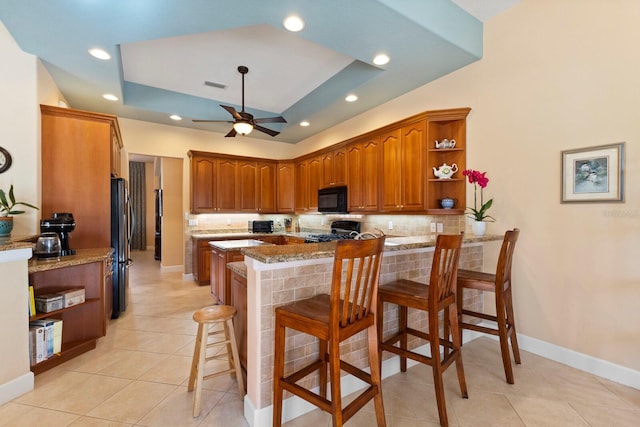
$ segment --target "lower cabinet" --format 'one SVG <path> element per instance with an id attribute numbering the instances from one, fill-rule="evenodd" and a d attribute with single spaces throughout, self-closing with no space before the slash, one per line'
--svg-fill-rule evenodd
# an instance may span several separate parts
<path id="1" fill-rule="evenodd" d="M 234 271 L 230 271 L 231 291 L 231 304 L 236 308 L 237 312 L 234 322 L 234 331 L 239 353 L 240 361 L 244 378 L 246 384 L 247 346 L 247 279 Z"/>
<path id="2" fill-rule="evenodd" d="M 222 304 L 231 305 L 231 273 L 226 266 L 229 262 L 243 261 L 244 259 L 240 249 L 226 251 L 210 246 L 210 280 L 211 296 L 217 304 Z"/>
<path id="3" fill-rule="evenodd" d="M 110 260 L 103 260 L 88 263 L 44 270 L 29 273 L 29 285 L 33 286 L 35 296 L 55 293 L 74 288 L 85 288 L 85 302 L 65 308 L 46 313 L 39 313 L 29 317 L 29 321 L 50 318 L 62 320 L 62 341 L 61 352 L 52 356 L 41 362 L 31 366 L 31 371 L 35 374 L 41 373 L 85 352 L 95 348 L 97 339 L 105 335 L 110 316 L 109 311 L 111 304 L 106 301 L 108 294 L 107 286 L 111 287 Z"/>

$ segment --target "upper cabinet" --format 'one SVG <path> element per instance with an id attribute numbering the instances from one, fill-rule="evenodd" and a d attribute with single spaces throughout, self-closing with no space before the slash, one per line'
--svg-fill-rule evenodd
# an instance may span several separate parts
<path id="1" fill-rule="evenodd" d="M 426 210 L 426 185 L 425 181 L 426 151 L 426 124 L 424 119 L 416 122 L 405 125 L 400 128 L 388 131 L 380 136 L 380 141 L 382 153 L 382 166 L 381 211 L 400 212 L 417 212 Z"/>
<path id="2" fill-rule="evenodd" d="M 318 204 L 318 191 L 321 187 L 321 156 L 315 156 L 301 160 L 296 161 L 294 165 L 295 171 L 295 211 L 299 213 L 304 213 L 317 212 Z"/>
<path id="3" fill-rule="evenodd" d="M 40 208 L 41 218 L 50 218 L 54 212 L 71 212 L 77 225 L 72 235 L 72 249 L 104 247 L 111 247 L 111 176 L 119 174 L 119 154 L 122 142 L 116 116 L 57 107 L 41 105 L 41 123 L 42 199 Z"/>
<path id="4" fill-rule="evenodd" d="M 346 148 L 347 170 L 348 204 L 348 210 L 351 212 L 375 212 L 379 211 L 379 191 L 380 185 L 379 181 L 380 171 L 380 136 L 372 136 L 350 143 Z"/>
<path id="5" fill-rule="evenodd" d="M 335 186 L 341 186 L 346 185 L 347 164 L 346 163 L 346 152 L 344 146 L 324 153 L 320 156 L 321 160 L 321 177 L 320 188 L 325 188 Z"/>
<path id="6" fill-rule="evenodd" d="M 246 160 L 238 160 L 238 177 L 239 181 L 238 190 L 238 195 L 239 211 L 245 212 L 272 213 L 276 213 L 276 162 Z"/>
<path id="7" fill-rule="evenodd" d="M 238 206 L 236 194 L 238 175 L 238 160 L 220 157 L 207 153 L 189 151 L 191 166 L 191 212 L 195 214 L 202 213 L 235 212 Z"/>
<path id="8" fill-rule="evenodd" d="M 276 183 L 277 205 L 277 213 L 292 213 L 295 211 L 294 194 L 294 189 L 295 171 L 293 162 L 278 162 L 276 174 L 277 176 Z"/>
<path id="9" fill-rule="evenodd" d="M 427 205 L 427 213 L 435 215 L 450 214 L 463 214 L 466 206 L 466 192 L 465 179 L 462 173 L 466 166 L 466 118 L 471 109 L 468 108 L 455 109 L 430 112 L 427 118 L 427 160 L 427 192 L 428 196 Z M 434 167 L 436 171 L 444 164 L 457 167 L 457 172 L 450 178 L 438 178 L 434 173 Z M 454 198 L 454 207 L 450 209 L 443 209 L 439 202 L 444 198 Z M 450 143 L 442 143 L 446 138 Z"/>

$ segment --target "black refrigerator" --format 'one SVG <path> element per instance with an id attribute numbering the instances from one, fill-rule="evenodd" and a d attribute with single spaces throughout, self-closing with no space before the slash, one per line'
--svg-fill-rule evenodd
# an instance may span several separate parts
<path id="1" fill-rule="evenodd" d="M 134 226 L 133 221 L 132 208 L 128 191 L 127 181 L 122 178 L 111 178 L 111 245 L 114 249 L 113 272 L 112 280 L 113 290 L 113 305 L 112 318 L 118 318 L 121 312 L 125 311 L 126 307 L 126 291 L 128 287 L 128 269 L 132 262 L 130 255 L 130 245 L 133 228 Z"/>

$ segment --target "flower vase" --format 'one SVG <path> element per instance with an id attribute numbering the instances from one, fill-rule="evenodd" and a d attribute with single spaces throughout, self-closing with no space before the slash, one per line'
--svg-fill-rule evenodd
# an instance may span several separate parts
<path id="1" fill-rule="evenodd" d="M 472 225 L 472 231 L 475 236 L 482 236 L 485 234 L 486 230 L 486 222 L 482 221 L 474 221 Z"/>

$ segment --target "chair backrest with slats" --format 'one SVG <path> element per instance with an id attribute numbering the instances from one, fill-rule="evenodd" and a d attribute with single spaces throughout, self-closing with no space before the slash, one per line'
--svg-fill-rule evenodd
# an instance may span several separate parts
<path id="1" fill-rule="evenodd" d="M 508 230 L 505 234 L 498 259 L 498 263 L 496 273 L 496 287 L 505 290 L 511 285 L 511 271 L 513 255 L 516 243 L 518 239 L 520 230 L 517 227 L 512 230 Z"/>
<path id="2" fill-rule="evenodd" d="M 375 312 L 377 298 L 381 261 L 385 236 L 376 239 L 354 240 L 338 240 L 335 252 L 331 294 L 331 322 L 337 322 L 339 327 L 345 327 L 365 318 L 370 314 Z"/>
<path id="3" fill-rule="evenodd" d="M 463 235 L 438 235 L 434 252 L 430 278 L 429 287 L 429 304 L 433 306 L 430 310 L 437 308 L 439 302 L 456 293 L 456 288 L 458 264 Z"/>

